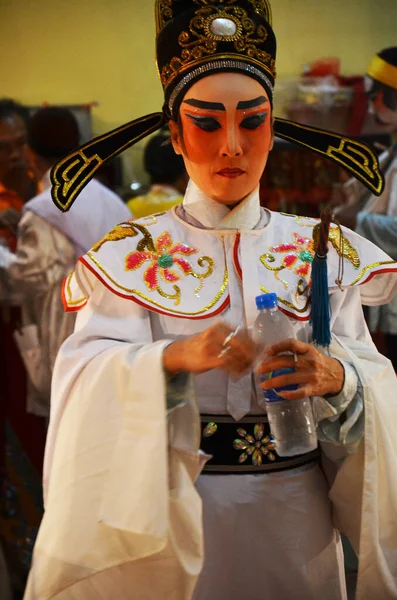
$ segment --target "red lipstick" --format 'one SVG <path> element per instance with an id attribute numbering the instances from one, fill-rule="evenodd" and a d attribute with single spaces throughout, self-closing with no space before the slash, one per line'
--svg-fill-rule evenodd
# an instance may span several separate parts
<path id="1" fill-rule="evenodd" d="M 245 172 L 244 170 L 237 168 L 226 168 L 217 172 L 218 175 L 229 178 L 236 178 L 244 174 Z"/>

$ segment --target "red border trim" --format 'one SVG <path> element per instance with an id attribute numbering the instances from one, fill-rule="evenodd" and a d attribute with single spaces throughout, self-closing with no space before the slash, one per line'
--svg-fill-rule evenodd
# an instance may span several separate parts
<path id="1" fill-rule="evenodd" d="M 381 269 L 377 271 L 371 272 L 367 279 L 358 284 L 358 285 L 362 285 L 367 283 L 375 276 L 380 274 L 393 273 L 397 273 L 397 264 L 395 268 L 391 268 Z"/>
<path id="2" fill-rule="evenodd" d="M 279 305 L 278 308 L 280 309 L 279 310 L 288 316 L 295 319 L 295 320 L 304 322 L 310 320 L 311 316 L 311 312 L 305 317 L 300 316 L 295 313 L 291 312 Z"/>
<path id="3" fill-rule="evenodd" d="M 62 283 L 61 292 L 61 298 L 64 310 L 64 312 L 69 313 L 77 312 L 87 304 L 87 300 L 81 304 L 77 306 L 73 307 L 69 306 L 66 296 L 65 290 L 67 281 L 70 276 L 70 274 L 66 277 L 65 277 Z"/>
<path id="4" fill-rule="evenodd" d="M 78 260 L 91 271 L 104 286 L 117 296 L 134 302 L 144 308 L 153 312 L 167 316 L 171 316 L 176 318 L 198 320 L 204 320 L 218 315 L 224 311 L 230 304 L 230 297 L 229 294 L 220 307 L 214 313 L 199 316 L 189 315 L 180 315 L 160 310 L 152 306 L 145 303 L 141 300 L 133 296 L 123 294 L 114 290 L 94 268 L 81 256 Z"/>
<path id="5" fill-rule="evenodd" d="M 242 271 L 241 266 L 239 260 L 239 255 L 238 257 L 240 242 L 241 235 L 239 232 L 236 236 L 236 237 L 234 245 L 233 254 L 234 264 L 238 275 L 241 280 L 242 280 Z"/>

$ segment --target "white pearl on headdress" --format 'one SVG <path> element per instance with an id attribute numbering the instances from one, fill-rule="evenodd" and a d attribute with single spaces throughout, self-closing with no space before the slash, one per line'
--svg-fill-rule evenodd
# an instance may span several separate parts
<path id="1" fill-rule="evenodd" d="M 237 25 L 233 20 L 219 17 L 213 20 L 210 25 L 209 28 L 212 34 L 221 37 L 230 37 L 235 35 L 237 31 Z"/>

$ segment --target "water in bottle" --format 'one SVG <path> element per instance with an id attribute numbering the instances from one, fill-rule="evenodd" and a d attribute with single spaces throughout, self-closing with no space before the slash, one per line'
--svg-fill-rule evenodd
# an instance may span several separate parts
<path id="1" fill-rule="evenodd" d="M 278 455 L 284 457 L 293 456 L 313 451 L 317 446 L 316 428 L 313 416 L 311 402 L 309 397 L 299 400 L 285 400 L 277 393 L 283 391 L 279 388 L 271 390 L 260 390 L 264 396 L 271 431 Z M 288 318 L 278 310 L 278 300 L 276 294 L 264 294 L 256 297 L 256 304 L 259 312 L 253 328 L 253 337 L 255 342 L 260 345 L 263 349 L 283 340 L 295 337 L 294 330 Z M 291 368 L 274 371 L 260 376 L 261 382 L 262 380 L 295 371 Z M 298 385 L 291 385 L 281 389 L 286 390 L 296 390 Z"/>

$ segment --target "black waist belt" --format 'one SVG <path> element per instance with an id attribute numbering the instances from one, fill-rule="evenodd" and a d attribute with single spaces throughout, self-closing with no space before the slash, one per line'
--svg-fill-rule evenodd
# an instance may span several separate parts
<path id="1" fill-rule="evenodd" d="M 207 463 L 202 472 L 209 474 L 250 474 L 264 472 L 275 472 L 294 468 L 317 461 L 319 456 L 319 451 L 315 450 L 305 454 L 292 457 L 281 457 L 277 455 L 273 441 L 271 437 L 269 424 L 266 415 L 244 417 L 238 424 L 231 416 L 201 415 L 202 429 L 201 450 L 213 456 Z"/>

